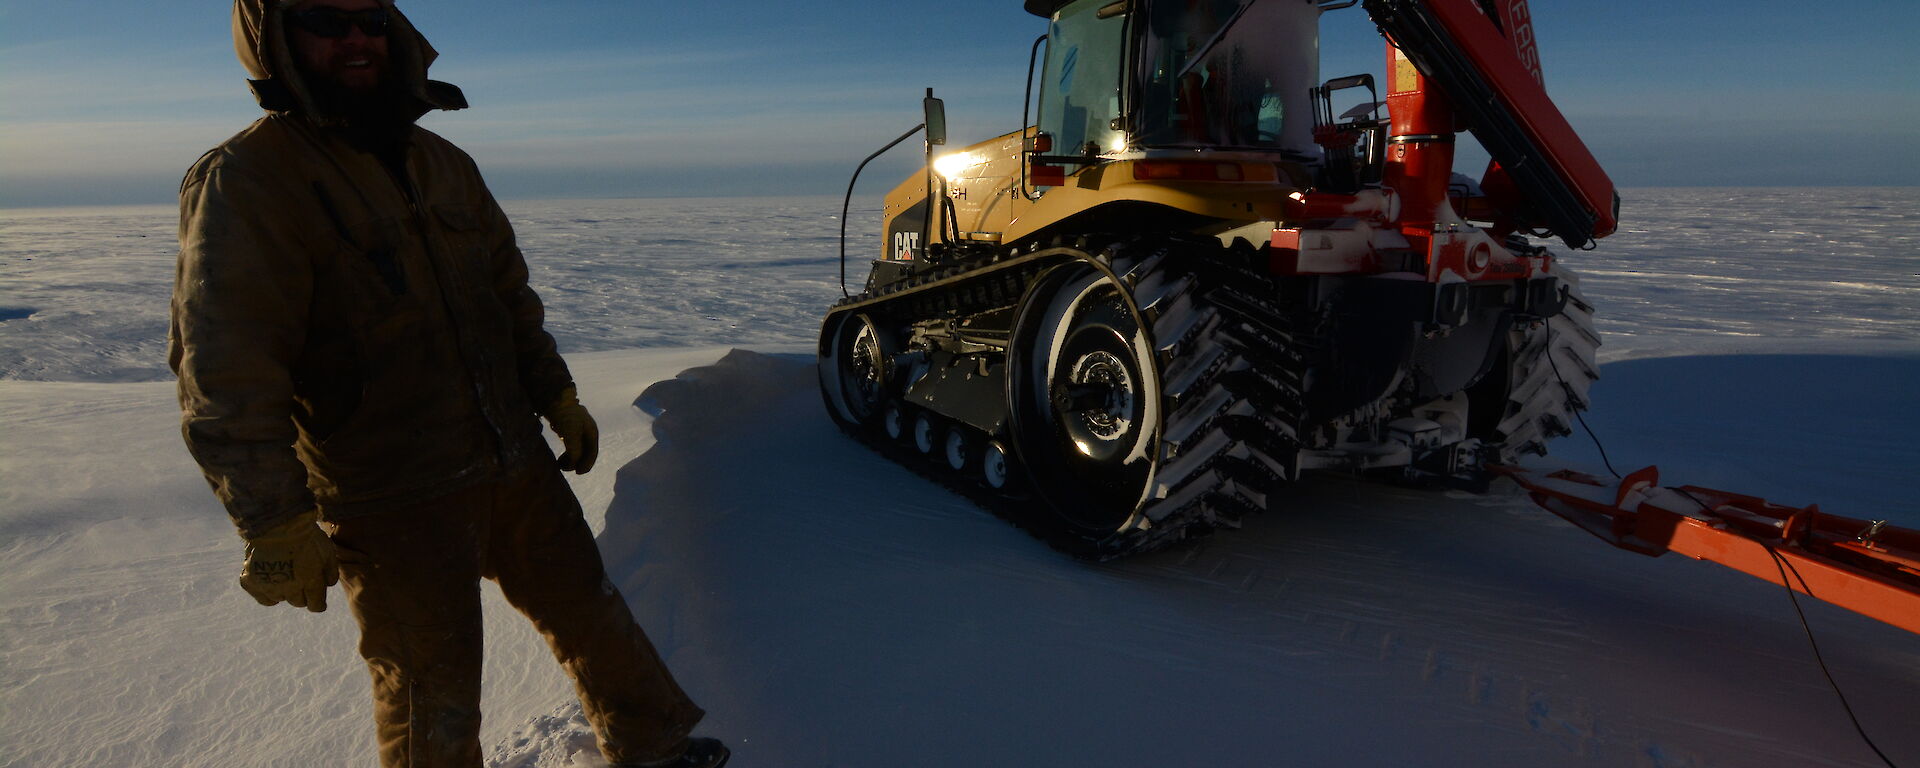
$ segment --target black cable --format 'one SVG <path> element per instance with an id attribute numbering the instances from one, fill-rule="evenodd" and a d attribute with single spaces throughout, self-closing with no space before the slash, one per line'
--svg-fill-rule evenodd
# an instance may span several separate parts
<path id="1" fill-rule="evenodd" d="M 1871 750 L 1890 768 L 1898 768 L 1868 735 L 1824 660 L 1808 620 L 1787 577 L 1787 570 L 1791 569 L 1806 593 L 1813 596 L 1802 575 L 1780 556 L 1774 547 L 1758 539 L 1749 539 L 1766 549 L 1780 570 L 1781 582 L 1798 617 L 1818 665 L 1841 704 L 1856 732 Z M 1623 477 L 1612 466 L 1598 437 L 1580 414 L 1581 409 L 1573 408 L 1574 415 L 1593 441 L 1609 471 L 1617 478 Z M 1552 355 L 1550 318 L 1548 318 L 1548 347 L 1545 354 L 1560 384 L 1571 396 L 1572 390 L 1558 369 Z M 1713 509 L 1682 488 L 1670 488 L 1693 501 L 1710 515 Z"/>
<path id="2" fill-rule="evenodd" d="M 1802 575 L 1778 553 L 1777 548 L 1757 539 L 1752 539 L 1765 549 L 1774 561 L 1790 600 L 1802 626 L 1819 667 L 1835 693 L 1855 730 L 1871 750 L 1890 768 L 1898 768 L 1867 734 L 1850 704 L 1826 663 L 1813 632 L 1788 578 L 1787 571 L 1791 570 L 1795 579 L 1799 581 L 1802 591 L 1813 597 L 1810 588 Z M 1691 500 L 1711 515 L 1713 509 L 1684 489 L 1672 488 L 1677 492 Z"/>
<path id="3" fill-rule="evenodd" d="M 858 165 L 850 181 L 844 200 L 840 228 L 839 258 L 840 262 L 840 286 L 843 292 L 843 298 L 850 298 L 845 279 L 845 250 L 847 219 L 851 195 L 860 173 L 867 164 L 925 127 L 923 123 L 916 126 L 892 141 L 879 150 L 871 154 Z"/>
<path id="4" fill-rule="evenodd" d="M 1810 645 L 1822 671 L 1841 703 L 1857 733 L 1875 754 L 1890 768 L 1898 768 L 1867 734 L 1823 658 L 1809 624 L 1790 585 L 1787 591 L 1809 640 Z M 1787 582 L 1785 570 L 1791 570 L 1794 576 L 1800 583 L 1803 591 L 1812 596 L 1810 589 L 1800 573 L 1771 547 L 1765 547 L 1776 563 L 1776 567 L 1786 569 L 1781 572 L 1783 584 Z"/>
<path id="5" fill-rule="evenodd" d="M 931 225 L 936 208 L 934 182 L 937 177 L 942 182 L 941 195 L 944 200 L 944 179 L 935 172 L 933 160 L 933 146 L 931 130 L 928 127 L 928 139 L 924 144 L 925 153 L 923 163 L 923 170 L 926 176 L 925 190 L 926 196 L 922 226 L 920 230 L 921 242 L 921 253 L 926 264 L 930 265 L 934 263 L 931 238 Z M 932 87 L 926 89 L 926 100 L 932 100 Z M 927 102 L 923 100 L 923 107 Z"/>
<path id="6" fill-rule="evenodd" d="M 1611 464 L 1604 447 L 1594 432 L 1584 419 L 1582 414 L 1583 408 L 1576 407 L 1571 409 L 1576 419 L 1587 433 L 1595 445 L 1608 471 L 1618 479 L 1623 477 Z M 1551 318 L 1547 318 L 1544 322 L 1547 326 L 1548 332 L 1548 346 L 1543 354 L 1548 360 L 1556 378 L 1570 398 L 1574 395 L 1573 390 L 1561 374 L 1553 357 Z"/>
<path id="7" fill-rule="evenodd" d="M 1033 43 L 1030 49 L 1029 62 L 1020 128 L 1023 135 L 1023 149 L 1030 148 L 1031 136 L 1025 133 L 1029 127 L 1029 109 L 1032 99 L 1032 87 L 1036 58 L 1041 45 L 1049 39 L 1049 35 L 1040 35 Z M 1023 156 L 1021 163 L 1021 195 L 1031 200 L 1031 188 L 1028 182 L 1028 160 Z"/>

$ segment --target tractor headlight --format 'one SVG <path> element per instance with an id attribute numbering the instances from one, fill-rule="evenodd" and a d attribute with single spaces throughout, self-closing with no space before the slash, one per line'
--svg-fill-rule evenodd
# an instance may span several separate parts
<path id="1" fill-rule="evenodd" d="M 973 152 L 962 152 L 941 156 L 933 161 L 933 169 L 942 176 L 950 180 L 954 179 L 967 170 L 983 163 L 985 159 Z"/>

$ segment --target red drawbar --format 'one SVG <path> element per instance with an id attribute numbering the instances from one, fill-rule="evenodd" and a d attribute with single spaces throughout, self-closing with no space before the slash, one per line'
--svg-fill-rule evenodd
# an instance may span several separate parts
<path id="1" fill-rule="evenodd" d="M 1494 467 L 1523 486 L 1537 504 L 1618 547 L 1653 556 L 1672 551 L 1700 560 L 1709 560 L 1776 584 L 1784 584 L 1805 594 L 1920 635 L 1920 531 L 1820 512 L 1816 505 L 1797 509 L 1745 495 L 1695 486 L 1661 487 L 1656 468 L 1649 466 L 1612 483 L 1566 469 L 1541 476 L 1517 467 Z"/>

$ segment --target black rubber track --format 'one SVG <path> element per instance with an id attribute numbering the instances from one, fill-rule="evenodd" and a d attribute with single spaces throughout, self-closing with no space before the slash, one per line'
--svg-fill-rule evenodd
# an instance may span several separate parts
<path id="1" fill-rule="evenodd" d="M 989 489 L 972 468 L 956 473 L 937 455 L 922 455 L 906 442 L 890 438 L 877 425 L 841 427 L 871 448 L 1026 529 L 1057 548 L 1077 556 L 1104 559 L 1162 548 L 1221 527 L 1235 527 L 1244 516 L 1265 508 L 1267 493 L 1296 476 L 1297 423 L 1302 411 L 1300 392 L 1305 366 L 1274 286 L 1249 253 L 1225 250 L 1213 238 L 1120 238 L 1090 249 L 1087 241 L 1019 256 L 1005 256 L 973 267 L 938 271 L 911 282 L 843 301 L 830 313 L 827 328 L 839 314 L 856 310 L 880 315 L 926 317 L 938 311 L 984 311 L 999 303 L 1009 307 L 1046 268 L 1077 261 L 1096 262 L 1121 277 L 1146 323 L 1162 385 L 1162 429 L 1154 497 L 1137 510 L 1133 525 L 1096 534 L 1068 525 L 1023 482 L 1023 469 L 1014 466 L 1005 489 Z"/>

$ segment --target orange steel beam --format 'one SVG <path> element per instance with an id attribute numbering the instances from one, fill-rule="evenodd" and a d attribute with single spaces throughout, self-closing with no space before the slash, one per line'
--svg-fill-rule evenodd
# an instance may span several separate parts
<path id="1" fill-rule="evenodd" d="M 1612 484 L 1567 469 L 1542 475 L 1515 467 L 1498 467 L 1494 470 L 1517 481 L 1537 504 L 1618 547 L 1655 557 L 1670 551 L 1701 560 L 1709 560 L 1920 635 L 1920 531 L 1819 512 L 1818 507 L 1792 508 L 1753 497 L 1693 486 L 1661 487 L 1656 467 L 1643 468 Z"/>

